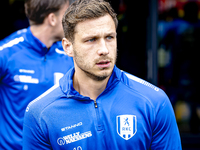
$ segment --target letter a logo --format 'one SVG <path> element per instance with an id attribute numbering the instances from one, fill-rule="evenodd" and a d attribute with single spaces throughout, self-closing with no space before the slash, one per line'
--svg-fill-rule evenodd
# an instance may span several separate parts
<path id="1" fill-rule="evenodd" d="M 116 117 L 117 131 L 118 135 L 122 137 L 123 139 L 128 140 L 134 136 L 136 134 L 137 130 L 137 120 L 135 115 L 120 115 Z"/>

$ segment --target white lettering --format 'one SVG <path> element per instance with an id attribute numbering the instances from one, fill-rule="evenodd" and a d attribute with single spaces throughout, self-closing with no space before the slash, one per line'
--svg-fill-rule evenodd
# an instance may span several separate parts
<path id="1" fill-rule="evenodd" d="M 14 77 L 14 81 L 19 82 L 25 83 L 29 83 L 38 84 L 39 82 L 39 80 L 35 78 L 30 77 L 32 76 L 20 75 L 15 75 Z"/>
<path id="2" fill-rule="evenodd" d="M 79 133 L 81 132 L 78 132 L 65 136 L 61 138 L 57 138 L 59 139 L 57 141 L 59 145 L 65 145 L 62 143 L 68 144 L 81 140 L 91 137 L 92 135 L 91 131 L 87 131 L 89 132 L 85 132 L 81 134 Z M 62 138 L 63 140 L 64 138 L 65 142 L 63 142 Z"/>
<path id="3" fill-rule="evenodd" d="M 76 149 L 76 147 L 72 150 L 82 150 L 82 147 L 80 146 L 79 145 Z"/>
<path id="4" fill-rule="evenodd" d="M 70 129 L 75 128 L 82 125 L 82 122 L 79 122 L 79 123 L 69 126 L 66 127 L 61 129 L 61 131 L 65 131 Z"/>
<path id="5" fill-rule="evenodd" d="M 19 72 L 22 73 L 27 73 L 34 74 L 36 72 L 33 70 L 31 70 L 19 69 Z"/>

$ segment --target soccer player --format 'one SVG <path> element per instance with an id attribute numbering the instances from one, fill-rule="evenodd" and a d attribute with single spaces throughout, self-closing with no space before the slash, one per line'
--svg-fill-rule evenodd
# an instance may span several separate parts
<path id="1" fill-rule="evenodd" d="M 73 0 L 25 0 L 25 9 L 27 17 L 29 18 L 30 26 L 26 29 L 15 32 L 2 41 L 0 48 L 0 150 L 18 150 L 22 149 L 22 133 L 24 114 L 26 108 L 29 103 L 55 84 L 57 84 L 59 79 L 73 66 L 73 59 L 66 55 L 62 47 L 62 43 L 61 41 L 64 36 L 62 25 L 62 16 L 72 1 Z"/>
<path id="2" fill-rule="evenodd" d="M 117 54 L 117 35 L 116 30 L 118 22 L 115 14 L 109 3 L 102 0 L 78 0 L 69 7 L 63 18 L 63 25 L 65 36 L 62 41 L 63 47 L 66 53 L 74 59 L 74 68 L 67 72 L 64 77 L 60 80 L 60 85 L 55 86 L 30 103 L 26 110 L 24 123 L 23 140 L 24 150 L 39 149 L 98 150 L 162 150 L 181 150 L 181 144 L 180 137 L 173 109 L 167 96 L 162 90 L 151 84 L 137 77 L 124 72 L 119 69 L 115 66 Z"/>

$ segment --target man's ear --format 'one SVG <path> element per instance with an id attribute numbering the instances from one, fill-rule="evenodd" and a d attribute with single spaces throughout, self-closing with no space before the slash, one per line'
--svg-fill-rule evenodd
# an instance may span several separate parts
<path id="1" fill-rule="evenodd" d="M 55 14 L 54 13 L 50 13 L 47 18 L 48 22 L 51 26 L 55 26 L 57 22 L 57 19 Z"/>
<path id="2" fill-rule="evenodd" d="M 62 40 L 62 45 L 64 50 L 68 56 L 73 57 L 73 48 L 72 44 L 68 39 L 64 38 Z"/>

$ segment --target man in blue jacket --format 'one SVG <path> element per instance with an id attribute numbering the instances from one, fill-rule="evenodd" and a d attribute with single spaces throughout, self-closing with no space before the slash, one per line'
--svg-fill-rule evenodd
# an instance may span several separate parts
<path id="1" fill-rule="evenodd" d="M 30 23 L 30 27 L 16 32 L 9 36 L 4 40 L 2 42 L 0 48 L 0 150 L 17 150 L 22 149 L 22 133 L 24 114 L 26 108 L 28 104 L 37 97 L 55 84 L 57 84 L 59 80 L 73 65 L 73 59 L 66 55 L 63 50 L 61 41 L 64 36 L 62 28 L 62 17 L 72 0 L 26 0 L 25 3 L 26 13 Z"/>
<path id="2" fill-rule="evenodd" d="M 60 85 L 56 85 L 37 98 L 28 105 L 25 115 L 23 137 L 23 145 L 24 150 L 38 149 L 47 150 L 53 149 L 58 150 L 64 149 L 75 150 L 151 150 L 181 150 L 181 143 L 179 134 L 173 109 L 167 96 L 162 90 L 147 82 L 134 76 L 120 70 L 115 66 L 117 54 L 116 32 L 117 24 L 117 20 L 116 15 L 108 2 L 101 0 L 78 0 L 69 7 L 63 18 L 63 25 L 65 37 L 62 41 L 63 47 L 66 53 L 73 58 L 75 67 L 68 71 L 60 81 Z"/>

